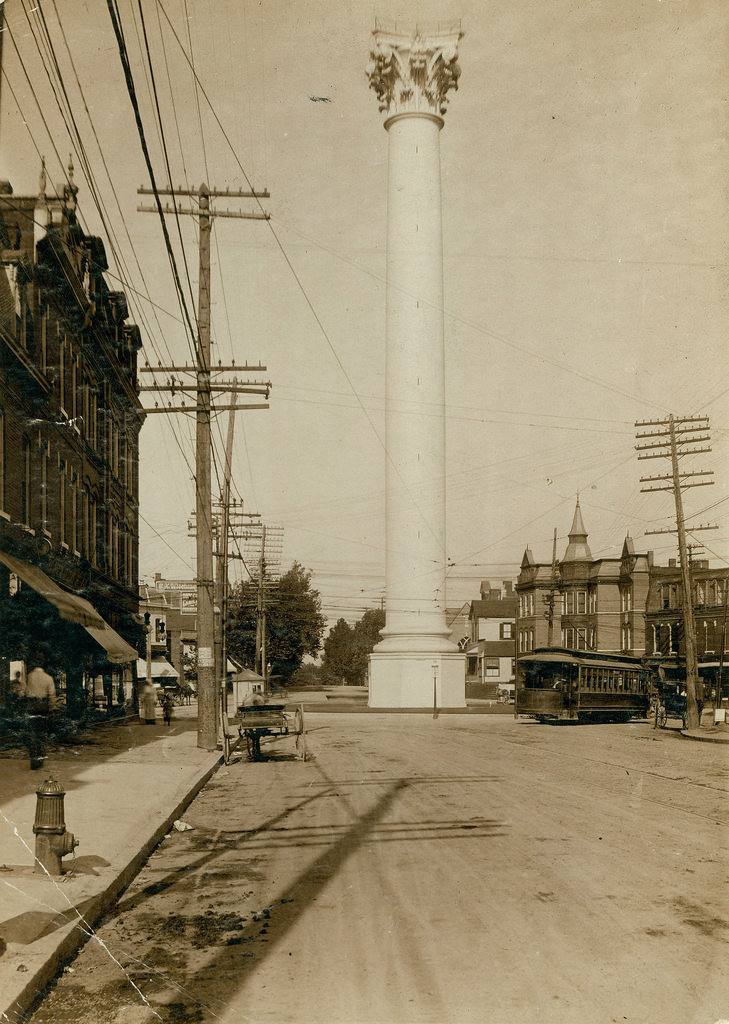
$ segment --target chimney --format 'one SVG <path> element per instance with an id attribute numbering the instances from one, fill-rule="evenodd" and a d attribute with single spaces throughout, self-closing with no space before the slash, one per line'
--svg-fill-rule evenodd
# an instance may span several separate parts
<path id="1" fill-rule="evenodd" d="M 676 558 L 669 558 L 668 563 L 668 567 L 671 568 L 676 568 L 677 564 Z"/>
<path id="2" fill-rule="evenodd" d="M 503 581 L 503 585 L 506 596 L 511 596 L 512 592 L 512 581 L 508 580 L 507 581 Z"/>

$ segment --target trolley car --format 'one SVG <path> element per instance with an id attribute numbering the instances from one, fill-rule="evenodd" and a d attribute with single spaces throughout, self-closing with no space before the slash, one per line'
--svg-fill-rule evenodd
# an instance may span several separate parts
<path id="1" fill-rule="evenodd" d="M 603 722 L 625 722 L 636 716 L 645 717 L 650 707 L 648 674 L 638 658 L 584 651 L 577 652 L 559 648 L 540 648 L 518 658 L 515 715 L 531 716 L 540 721 Z"/>

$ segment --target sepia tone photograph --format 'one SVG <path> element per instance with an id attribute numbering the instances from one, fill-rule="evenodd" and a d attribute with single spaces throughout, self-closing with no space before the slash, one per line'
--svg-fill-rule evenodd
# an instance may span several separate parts
<path id="1" fill-rule="evenodd" d="M 729 259 L 729 11 L 718 0 L 193 0 L 0 0 L 0 1018 L 16 1024 L 729 1024 L 729 637 Z"/>

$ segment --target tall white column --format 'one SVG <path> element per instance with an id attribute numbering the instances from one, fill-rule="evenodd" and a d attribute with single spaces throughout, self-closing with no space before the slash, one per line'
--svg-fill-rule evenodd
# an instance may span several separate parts
<path id="1" fill-rule="evenodd" d="M 378 98 L 389 140 L 387 263 L 386 472 L 386 625 L 370 659 L 370 707 L 459 707 L 465 704 L 465 658 L 450 640 L 445 616 L 446 524 L 445 479 L 445 392 L 441 194 L 439 138 L 449 90 L 456 87 L 460 72 L 456 60 L 460 26 L 437 34 L 374 32 L 375 48 L 366 72 Z"/>

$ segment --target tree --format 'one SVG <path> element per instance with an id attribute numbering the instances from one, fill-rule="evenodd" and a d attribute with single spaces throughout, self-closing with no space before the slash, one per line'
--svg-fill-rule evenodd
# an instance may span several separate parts
<path id="1" fill-rule="evenodd" d="M 311 588 L 311 573 L 295 561 L 289 571 L 277 580 L 263 580 L 266 620 L 266 657 L 273 667 L 271 671 L 284 685 L 299 667 L 306 655 L 316 656 L 320 648 L 325 625 L 319 592 Z M 241 583 L 232 589 L 229 604 L 229 618 L 227 638 L 227 650 L 232 657 L 252 667 L 256 665 L 256 623 L 259 583 L 256 578 Z"/>
<path id="2" fill-rule="evenodd" d="M 344 685 L 366 685 L 369 655 L 380 638 L 379 634 L 385 623 L 385 612 L 379 609 L 369 609 L 352 627 L 341 617 L 332 628 L 324 644 L 323 673 L 332 683 L 344 681 Z"/>
<path id="3" fill-rule="evenodd" d="M 331 629 L 324 643 L 323 674 L 330 683 L 337 684 L 354 685 L 354 679 L 352 668 L 354 644 L 354 632 L 344 618 L 340 618 Z"/>
<path id="4" fill-rule="evenodd" d="M 354 662 L 358 679 L 357 686 L 366 684 L 369 659 L 369 655 L 381 638 L 380 631 L 385 627 L 385 611 L 380 609 L 368 609 L 353 627 L 354 641 Z"/>

